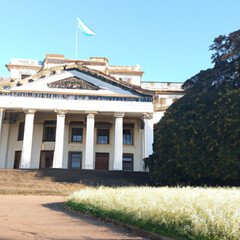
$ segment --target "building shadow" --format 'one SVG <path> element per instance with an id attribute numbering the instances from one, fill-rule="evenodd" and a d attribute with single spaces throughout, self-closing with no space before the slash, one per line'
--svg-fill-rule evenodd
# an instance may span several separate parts
<path id="1" fill-rule="evenodd" d="M 148 238 L 137 237 L 128 229 L 121 226 L 114 225 L 113 223 L 101 220 L 100 218 L 96 218 L 90 215 L 84 214 L 83 213 L 70 210 L 64 207 L 64 203 L 62 202 L 55 202 L 53 203 L 42 204 L 42 206 L 56 212 L 56 211 L 61 213 L 70 218 L 75 220 L 76 221 L 80 221 L 92 225 L 92 226 L 97 228 L 101 227 L 108 228 L 104 231 L 107 231 L 109 228 L 112 232 L 120 234 L 127 234 L 128 237 L 120 238 L 117 239 L 120 240 L 122 239 L 127 240 L 146 239 Z M 95 238 L 90 236 L 81 236 L 81 239 L 90 240 L 97 239 Z M 106 238 L 97 238 L 99 240 L 106 240 Z"/>
<path id="2" fill-rule="evenodd" d="M 27 171 L 35 171 L 35 177 L 39 179 L 50 178 L 52 181 L 57 182 L 74 183 L 78 183 L 90 186 L 133 186 L 131 185 L 138 186 L 144 186 L 149 185 L 149 173 L 145 172 L 136 172 L 118 171 L 96 170 L 80 170 L 58 169 L 39 169 L 35 170 L 24 170 Z"/>

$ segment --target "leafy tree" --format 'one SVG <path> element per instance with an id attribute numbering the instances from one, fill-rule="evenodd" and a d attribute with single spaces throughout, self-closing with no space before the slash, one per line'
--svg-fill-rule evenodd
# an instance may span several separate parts
<path id="1" fill-rule="evenodd" d="M 186 95 L 174 103 L 168 108 L 164 116 L 155 127 L 154 132 L 153 154 L 145 161 L 149 167 L 152 178 L 156 184 L 209 184 L 213 185 L 218 184 L 239 184 L 240 180 L 240 72 L 240 29 L 226 36 L 222 35 L 216 38 L 210 48 L 213 52 L 212 59 L 215 65 L 212 69 L 208 69 L 200 72 L 186 81 L 183 85 Z"/>

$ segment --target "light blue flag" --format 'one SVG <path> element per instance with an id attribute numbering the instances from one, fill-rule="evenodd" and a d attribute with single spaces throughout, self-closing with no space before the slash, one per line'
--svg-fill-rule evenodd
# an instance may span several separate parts
<path id="1" fill-rule="evenodd" d="M 90 29 L 77 17 L 77 25 L 80 30 L 84 35 L 89 36 L 93 36 L 96 34 Z"/>

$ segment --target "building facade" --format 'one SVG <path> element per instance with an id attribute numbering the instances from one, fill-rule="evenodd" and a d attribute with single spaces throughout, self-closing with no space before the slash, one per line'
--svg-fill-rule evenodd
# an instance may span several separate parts
<path id="1" fill-rule="evenodd" d="M 63 55 L 47 54 L 43 62 L 26 59 L 12 59 L 10 64 L 6 65 L 10 73 L 10 79 L 1 79 L 0 84 L 0 168 L 10 168 L 34 169 L 43 168 L 98 169 L 132 171 L 145 171 L 143 159 L 152 153 L 153 131 L 153 125 L 159 121 L 167 107 L 184 94 L 181 88 L 181 83 L 171 83 L 141 82 L 143 72 L 139 66 L 111 66 L 106 58 L 93 57 L 88 60 L 76 60 L 66 59 Z"/>

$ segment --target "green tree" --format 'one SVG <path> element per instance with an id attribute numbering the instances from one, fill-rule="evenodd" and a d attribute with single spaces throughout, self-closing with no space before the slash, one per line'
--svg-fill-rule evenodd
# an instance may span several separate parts
<path id="1" fill-rule="evenodd" d="M 210 48 L 213 52 L 212 59 L 215 65 L 212 69 L 208 69 L 200 72 L 186 81 L 183 85 L 186 95 L 174 103 L 168 108 L 164 116 L 155 127 L 154 132 L 153 154 L 146 160 L 146 164 L 149 166 L 151 175 L 155 183 L 160 184 L 177 184 L 181 183 L 204 184 L 237 184 L 240 180 L 240 77 L 240 71 L 239 67 L 240 57 L 240 29 L 226 36 L 222 35 L 216 38 Z"/>

